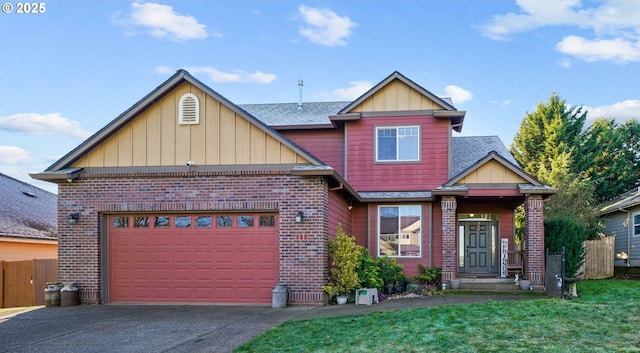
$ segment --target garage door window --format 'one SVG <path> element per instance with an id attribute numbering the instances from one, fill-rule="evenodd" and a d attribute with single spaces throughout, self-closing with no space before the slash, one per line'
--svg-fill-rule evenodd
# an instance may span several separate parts
<path id="1" fill-rule="evenodd" d="M 275 216 L 270 215 L 268 216 L 260 216 L 259 219 L 259 226 L 262 227 L 271 227 L 275 226 Z"/>
<path id="2" fill-rule="evenodd" d="M 238 216 L 238 227 L 252 227 L 253 225 L 254 220 L 253 216 Z"/>
<path id="3" fill-rule="evenodd" d="M 180 228 L 187 228 L 191 226 L 191 217 L 189 216 L 176 216 L 175 219 L 175 227 Z"/>
<path id="4" fill-rule="evenodd" d="M 147 216 L 142 216 L 140 217 L 135 217 L 134 220 L 134 227 L 149 227 L 149 217 Z"/>
<path id="5" fill-rule="evenodd" d="M 156 216 L 155 218 L 154 227 L 157 228 L 169 228 L 170 226 L 170 217 L 166 216 Z"/>
<path id="6" fill-rule="evenodd" d="M 196 216 L 196 227 L 201 228 L 210 228 L 212 225 L 212 217 L 210 216 Z"/>
<path id="7" fill-rule="evenodd" d="M 128 228 L 128 222 L 129 218 L 127 217 L 113 217 L 113 227 L 116 228 Z"/>
<path id="8" fill-rule="evenodd" d="M 230 216 L 217 216 L 217 226 L 220 227 L 232 227 L 232 222 L 233 218 Z"/>

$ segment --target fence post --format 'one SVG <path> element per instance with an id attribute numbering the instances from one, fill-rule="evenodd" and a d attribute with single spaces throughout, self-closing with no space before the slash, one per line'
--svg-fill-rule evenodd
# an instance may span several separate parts
<path id="1" fill-rule="evenodd" d="M 565 280 L 565 263 L 566 259 L 565 256 L 565 247 L 563 244 L 561 251 L 561 298 L 565 298 L 565 285 L 566 287 Z"/>

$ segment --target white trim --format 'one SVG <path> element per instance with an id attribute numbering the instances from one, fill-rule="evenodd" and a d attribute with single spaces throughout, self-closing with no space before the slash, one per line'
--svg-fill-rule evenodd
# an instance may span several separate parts
<path id="1" fill-rule="evenodd" d="M 186 93 L 181 96 L 179 103 L 179 124 L 184 125 L 199 124 L 199 115 L 200 111 L 199 106 L 199 99 L 195 94 L 191 93 Z"/>
<path id="2" fill-rule="evenodd" d="M 635 212 L 631 214 L 631 232 L 632 238 L 636 238 L 640 237 L 640 232 L 636 233 L 636 226 L 640 226 L 640 220 L 636 225 L 635 220 L 636 216 L 639 216 L 640 218 L 640 210 L 639 212 Z"/>
<path id="3" fill-rule="evenodd" d="M 387 163 L 410 162 L 419 162 L 421 159 L 421 126 L 418 124 L 414 124 L 410 125 L 385 125 L 375 126 L 374 133 L 375 163 Z M 416 128 L 418 132 L 417 151 L 417 155 L 416 159 L 399 159 L 399 146 L 398 129 L 402 128 Z M 396 159 L 392 160 L 380 160 L 378 153 L 379 152 L 378 145 L 378 131 L 382 129 L 396 129 Z"/>
<path id="4" fill-rule="evenodd" d="M 376 232 L 376 257 L 381 256 L 387 256 L 391 258 L 408 259 L 421 258 L 423 253 L 423 246 L 424 242 L 422 229 L 424 229 L 424 217 L 422 204 L 398 204 L 390 205 L 384 204 L 386 205 L 378 205 L 377 209 L 376 220 L 377 229 Z M 411 256 L 404 256 L 400 255 L 400 251 L 401 243 L 405 243 L 400 237 L 400 235 L 408 235 L 407 231 L 404 233 L 398 228 L 398 255 L 385 255 L 380 253 L 380 238 L 381 224 L 380 220 L 381 208 L 392 208 L 394 207 L 398 208 L 398 227 L 400 228 L 401 224 L 400 222 L 401 214 L 400 209 L 403 207 L 418 207 L 419 211 L 418 213 L 420 218 L 418 226 L 419 226 L 419 230 L 417 236 L 419 250 L 417 255 Z"/>

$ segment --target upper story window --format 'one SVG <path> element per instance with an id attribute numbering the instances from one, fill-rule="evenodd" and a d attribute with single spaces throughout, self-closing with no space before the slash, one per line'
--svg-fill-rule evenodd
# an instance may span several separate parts
<path id="1" fill-rule="evenodd" d="M 633 226 L 632 237 L 640 237 L 640 212 L 633 214 Z"/>
<path id="2" fill-rule="evenodd" d="M 383 162 L 410 161 L 418 161 L 420 157 L 419 151 L 420 149 L 420 130 L 418 125 L 414 126 L 376 127 L 376 162 Z"/>
<path id="3" fill-rule="evenodd" d="M 188 124 L 199 124 L 199 101 L 197 96 L 191 93 L 187 93 L 182 95 L 179 101 L 179 124 L 183 125 Z"/>

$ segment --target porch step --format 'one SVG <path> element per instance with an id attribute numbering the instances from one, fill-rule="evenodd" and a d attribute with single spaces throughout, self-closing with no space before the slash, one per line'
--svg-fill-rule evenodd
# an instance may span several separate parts
<path id="1" fill-rule="evenodd" d="M 487 292 L 496 292 L 513 293 L 522 292 L 519 287 L 520 286 L 515 285 L 514 278 L 484 278 L 462 277 L 460 278 L 460 287 L 458 291 Z"/>

